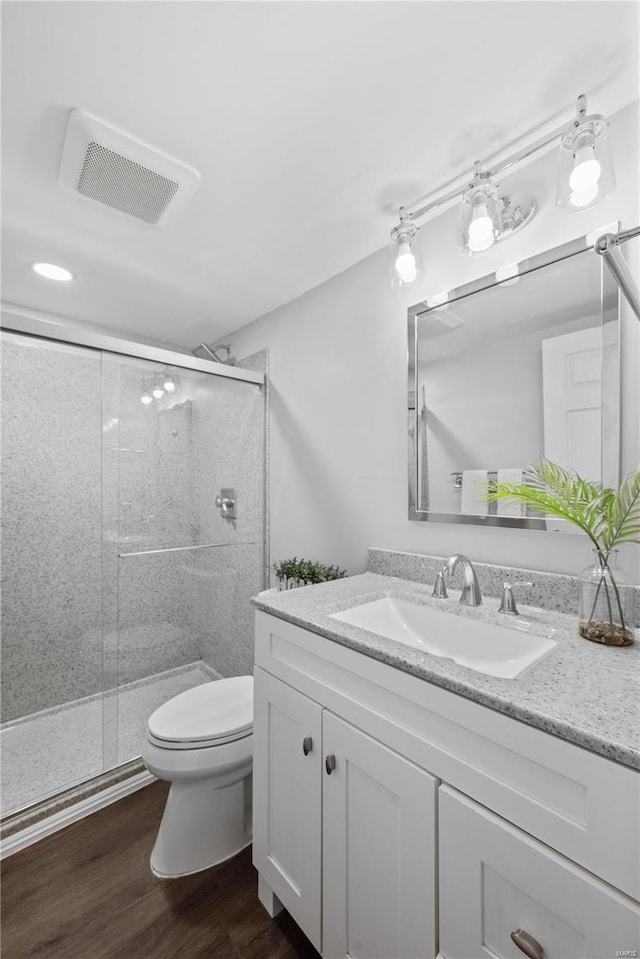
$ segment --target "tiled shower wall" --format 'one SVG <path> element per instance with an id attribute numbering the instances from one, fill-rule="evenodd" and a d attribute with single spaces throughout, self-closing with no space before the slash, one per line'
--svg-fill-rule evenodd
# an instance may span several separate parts
<path id="1" fill-rule="evenodd" d="M 101 449 L 100 356 L 93 352 L 3 335 L 2 348 L 2 719 L 8 719 L 96 692 L 102 686 L 101 557 L 102 530 L 100 501 Z"/>
<path id="2" fill-rule="evenodd" d="M 249 597 L 262 588 L 264 447 L 263 397 L 258 386 L 179 370 L 180 393 L 148 408 L 140 404 L 142 385 L 153 366 L 145 362 L 3 335 L 3 628 L 3 720 L 15 718 L 202 658 L 225 676 L 251 671 L 253 630 Z M 213 502 L 222 485 L 238 489 L 238 521 L 224 521 Z M 223 547 L 119 558 L 119 554 L 169 547 L 222 542 Z"/>
<path id="3" fill-rule="evenodd" d="M 259 386 L 220 379 L 197 407 L 194 423 L 199 435 L 195 490 L 198 514 L 201 518 L 201 542 L 229 543 L 225 547 L 191 555 L 191 591 L 189 603 L 189 621 L 201 637 L 202 658 L 225 676 L 251 673 L 253 665 L 254 616 L 248 600 L 262 587 L 264 496 L 263 396 Z M 237 489 L 237 520 L 233 522 L 223 518 L 213 506 L 213 500 L 223 486 Z"/>

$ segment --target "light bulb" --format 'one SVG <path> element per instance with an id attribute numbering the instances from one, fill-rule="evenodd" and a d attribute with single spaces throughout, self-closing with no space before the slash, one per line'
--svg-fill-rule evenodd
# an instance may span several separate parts
<path id="1" fill-rule="evenodd" d="M 172 379 L 168 378 L 164 380 L 163 386 L 165 391 L 170 394 L 176 392 L 177 387 L 175 383 Z"/>
<path id="2" fill-rule="evenodd" d="M 413 283 L 417 277 L 417 269 L 415 257 L 411 249 L 410 241 L 404 239 L 399 242 L 398 247 L 398 252 L 395 261 L 395 269 L 401 281 L 406 284 Z"/>
<path id="3" fill-rule="evenodd" d="M 484 202 L 479 202 L 474 205 L 472 219 L 468 228 L 469 244 L 469 248 L 475 252 L 481 251 L 487 249 L 493 244 L 494 240 L 493 223 L 488 213 L 487 207 Z"/>
<path id="4" fill-rule="evenodd" d="M 586 207 L 590 204 L 597 198 L 599 191 L 598 185 L 581 192 L 572 192 L 569 197 L 569 201 L 572 206 L 578 208 Z"/>
<path id="5" fill-rule="evenodd" d="M 154 398 L 159 399 L 164 395 L 164 389 L 161 387 L 157 386 L 152 389 L 152 394 Z"/>
<path id="6" fill-rule="evenodd" d="M 490 248 L 494 242 L 494 237 L 493 230 L 489 231 L 488 230 L 478 231 L 477 235 L 472 234 L 470 224 L 469 232 L 468 249 L 473 252 L 482 252 Z"/>
<path id="7" fill-rule="evenodd" d="M 150 405 L 153 401 L 152 397 L 148 394 L 143 394 L 141 397 L 141 402 L 146 406 Z"/>
<path id="8" fill-rule="evenodd" d="M 580 194 L 593 190 L 598 184 L 601 174 L 601 164 L 595 159 L 593 143 L 588 143 L 576 150 L 573 169 L 569 178 L 569 185 L 573 193 Z M 573 205 L 586 205 L 582 203 Z"/>

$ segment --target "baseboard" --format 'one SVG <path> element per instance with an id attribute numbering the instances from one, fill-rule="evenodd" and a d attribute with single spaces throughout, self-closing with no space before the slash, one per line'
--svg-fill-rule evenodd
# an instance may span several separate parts
<path id="1" fill-rule="evenodd" d="M 155 777 L 145 770 L 104 789 L 18 831 L 6 837 L 0 845 L 0 861 L 38 841 L 150 784 L 155 781 Z"/>

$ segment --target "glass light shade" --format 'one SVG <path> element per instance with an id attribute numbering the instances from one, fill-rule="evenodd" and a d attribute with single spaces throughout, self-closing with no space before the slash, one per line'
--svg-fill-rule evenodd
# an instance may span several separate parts
<path id="1" fill-rule="evenodd" d="M 420 266 L 412 240 L 412 233 L 405 231 L 392 236 L 389 269 L 389 279 L 392 286 L 397 287 L 409 286 L 416 282 L 421 274 Z"/>
<path id="2" fill-rule="evenodd" d="M 477 177 L 473 184 L 466 190 L 462 200 L 460 224 L 460 249 L 471 255 L 479 254 L 489 249 L 500 237 L 502 225 L 500 202 L 495 187 L 490 179 L 481 179 Z"/>
<path id="3" fill-rule="evenodd" d="M 575 212 L 592 207 L 613 193 L 615 186 L 615 176 L 607 132 L 607 121 L 601 115 L 593 115 L 577 123 L 561 138 L 560 147 L 556 206 L 561 209 Z"/>
<path id="4" fill-rule="evenodd" d="M 164 395 L 164 390 L 161 386 L 157 386 L 152 389 L 152 394 L 154 398 L 159 399 Z"/>
<path id="5" fill-rule="evenodd" d="M 141 401 L 145 406 L 150 405 L 153 401 L 153 400 L 152 396 L 147 393 L 146 393 L 141 396 Z"/>
<path id="6" fill-rule="evenodd" d="M 177 385 L 173 379 L 169 377 L 164 379 L 163 385 L 164 391 L 170 394 L 175 393 L 177 389 Z"/>

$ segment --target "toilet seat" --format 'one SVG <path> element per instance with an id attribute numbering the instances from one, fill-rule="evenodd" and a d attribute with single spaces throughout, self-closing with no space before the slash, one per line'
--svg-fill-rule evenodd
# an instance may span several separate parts
<path id="1" fill-rule="evenodd" d="M 173 750 L 203 749 L 231 743 L 251 736 L 253 727 L 253 676 L 244 676 L 219 680 L 198 686 L 181 693 L 157 709 L 148 720 L 147 740 L 158 748 Z"/>
<path id="2" fill-rule="evenodd" d="M 252 736 L 252 729 L 234 736 L 223 736 L 218 738 L 206 740 L 201 739 L 195 740 L 168 740 L 153 736 L 148 730 L 147 732 L 147 741 L 159 748 L 171 750 L 193 750 L 210 748 L 232 743 Z"/>

